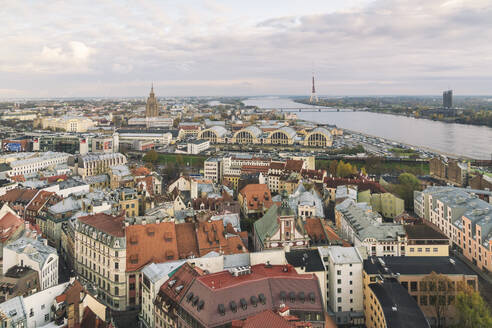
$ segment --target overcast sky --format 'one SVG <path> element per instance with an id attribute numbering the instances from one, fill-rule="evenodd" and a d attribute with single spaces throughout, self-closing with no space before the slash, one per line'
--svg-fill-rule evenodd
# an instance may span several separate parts
<path id="1" fill-rule="evenodd" d="M 492 94 L 492 0 L 304 0 L 195 0 L 69 1 L 16 1 L 1 1 L 0 20 L 0 97 L 146 96 L 153 80 L 157 96 L 216 95 L 310 94 L 311 73 L 315 71 L 318 95 L 440 94 L 445 88 L 453 88 L 456 94 Z"/>

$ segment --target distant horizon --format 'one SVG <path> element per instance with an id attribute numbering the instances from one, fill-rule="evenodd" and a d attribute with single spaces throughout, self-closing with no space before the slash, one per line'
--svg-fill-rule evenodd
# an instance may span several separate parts
<path id="1" fill-rule="evenodd" d="M 156 93 L 156 98 L 165 98 L 163 99 L 172 98 L 213 98 L 210 100 L 221 98 L 264 98 L 268 97 L 289 98 L 301 98 L 299 97 L 309 98 L 310 95 L 294 94 L 274 94 L 238 95 L 181 95 L 179 96 L 175 95 L 161 96 Z M 0 102 L 13 101 L 23 101 L 46 100 L 64 100 L 68 99 L 73 100 L 102 99 L 140 99 L 138 98 L 146 99 L 148 95 L 138 96 L 81 96 L 59 97 L 58 96 L 52 97 L 27 97 L 5 98 L 0 97 Z M 382 97 L 403 97 L 442 98 L 442 94 L 376 94 L 356 94 L 336 95 L 316 94 L 320 98 L 333 98 L 356 97 L 354 98 L 363 97 L 375 97 L 373 98 Z M 492 94 L 467 94 L 459 95 L 453 94 L 453 98 L 480 97 L 492 97 Z"/>

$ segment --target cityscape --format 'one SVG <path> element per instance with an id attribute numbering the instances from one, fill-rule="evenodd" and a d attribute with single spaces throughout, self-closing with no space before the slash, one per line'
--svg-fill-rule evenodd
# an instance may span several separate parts
<path id="1" fill-rule="evenodd" d="M 315 1 L 307 6 L 294 1 L 193 1 L 92 2 L 35 3 L 24 1 L 4 4 L 0 79 L 0 328 L 127 328 L 259 328 L 263 327 L 308 328 L 414 328 L 492 328 L 492 94 L 490 90 L 490 66 L 483 41 L 491 37 L 492 2 L 488 0 L 460 1 Z M 430 45 L 441 48 L 443 58 L 428 55 Z M 463 49 L 453 51 L 450 44 L 463 44 Z"/>

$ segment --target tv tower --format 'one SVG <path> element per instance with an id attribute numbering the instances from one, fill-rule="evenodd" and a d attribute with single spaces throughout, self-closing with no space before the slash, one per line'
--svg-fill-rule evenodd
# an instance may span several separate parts
<path id="1" fill-rule="evenodd" d="M 313 72 L 312 81 L 312 89 L 310 98 L 309 102 L 311 103 L 316 102 L 318 102 L 318 98 L 316 94 L 315 87 L 314 73 Z"/>

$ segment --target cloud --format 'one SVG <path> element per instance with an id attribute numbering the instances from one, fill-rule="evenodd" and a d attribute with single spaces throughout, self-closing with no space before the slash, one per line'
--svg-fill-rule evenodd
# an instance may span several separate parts
<path id="1" fill-rule="evenodd" d="M 101 95 L 120 96 L 146 94 L 150 81 L 163 81 L 161 95 L 252 94 L 308 94 L 311 71 L 316 71 L 318 93 L 334 94 L 405 93 L 436 94 L 451 84 L 461 93 L 486 93 L 491 91 L 483 82 L 492 73 L 492 45 L 486 41 L 492 39 L 492 0 L 467 1 L 463 0 L 378 0 L 336 11 L 330 9 L 329 1 L 316 3 L 311 14 L 299 14 L 302 3 L 285 0 L 277 3 L 290 10 L 290 15 L 276 16 L 274 9 L 269 16 L 260 6 L 240 6 L 228 1 L 197 1 L 190 3 L 184 2 L 172 3 L 148 1 L 133 2 L 129 5 L 118 1 L 94 2 L 90 4 L 78 2 L 57 2 L 38 4 L 25 1 L 8 2 L 0 13 L 3 27 L 0 31 L 0 47 L 8 50 L 0 52 L 0 89 L 24 90 L 24 96 L 36 96 L 38 92 L 55 96 L 75 93 L 82 96 Z"/>

